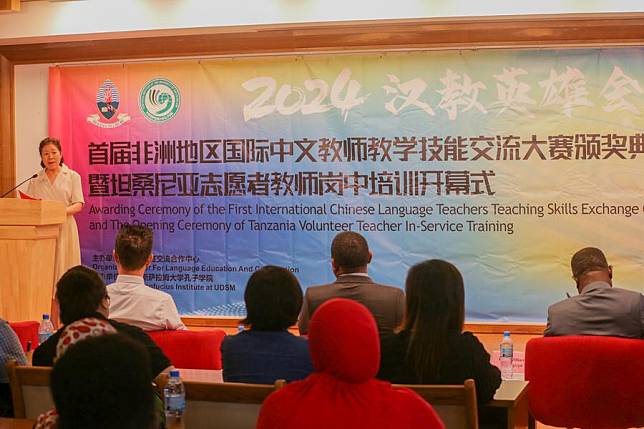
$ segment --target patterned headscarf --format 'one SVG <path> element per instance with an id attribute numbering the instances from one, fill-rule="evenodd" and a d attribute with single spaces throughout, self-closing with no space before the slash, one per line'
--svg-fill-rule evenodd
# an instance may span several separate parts
<path id="1" fill-rule="evenodd" d="M 100 336 L 108 334 L 116 334 L 117 332 L 115 328 L 105 320 L 94 318 L 83 318 L 68 325 L 63 332 L 60 337 L 56 347 L 56 359 L 63 355 L 66 350 L 73 344 L 86 338 L 96 336 Z"/>
<path id="2" fill-rule="evenodd" d="M 70 324 L 65 328 L 60 337 L 56 347 L 56 355 L 54 362 L 63 355 L 70 346 L 86 338 L 117 333 L 116 329 L 111 325 L 107 321 L 95 318 L 84 318 Z M 38 416 L 34 429 L 56 429 L 58 426 L 58 414 L 54 408 Z"/>

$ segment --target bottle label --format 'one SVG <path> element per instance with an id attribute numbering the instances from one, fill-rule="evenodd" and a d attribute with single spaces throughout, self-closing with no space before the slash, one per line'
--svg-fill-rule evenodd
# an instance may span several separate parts
<path id="1" fill-rule="evenodd" d="M 503 358 L 511 358 L 513 355 L 513 347 L 510 345 L 502 345 L 500 351 L 500 357 Z"/>
<path id="2" fill-rule="evenodd" d="M 38 332 L 39 344 L 43 344 L 52 334 L 48 332 L 40 332 L 39 334 Z"/>
<path id="3" fill-rule="evenodd" d="M 168 395 L 166 397 L 165 406 L 166 412 L 178 412 L 182 413 L 185 408 L 185 397 L 182 395 Z"/>

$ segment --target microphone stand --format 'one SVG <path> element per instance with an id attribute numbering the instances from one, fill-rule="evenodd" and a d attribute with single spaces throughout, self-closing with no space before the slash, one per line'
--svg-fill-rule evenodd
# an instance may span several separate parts
<path id="1" fill-rule="evenodd" d="M 27 182 L 39 176 L 37 175 L 39 174 L 35 174 L 30 177 L 26 179 L 17 185 L 6 192 L 0 196 L 0 198 L 3 198 L 22 185 Z"/>

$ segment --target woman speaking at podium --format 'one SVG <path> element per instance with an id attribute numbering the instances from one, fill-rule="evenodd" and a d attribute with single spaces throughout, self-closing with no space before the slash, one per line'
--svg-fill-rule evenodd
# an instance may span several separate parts
<path id="1" fill-rule="evenodd" d="M 74 215 L 82 210 L 84 203 L 80 175 L 64 164 L 61 145 L 58 139 L 47 137 L 40 142 L 39 149 L 42 169 L 34 179 L 29 182 L 27 193 L 31 197 L 45 200 L 62 201 L 66 207 L 66 220 L 61 226 L 60 236 L 58 242 L 57 255 L 55 263 L 55 282 L 70 268 L 81 263 L 80 247 L 78 230 Z"/>

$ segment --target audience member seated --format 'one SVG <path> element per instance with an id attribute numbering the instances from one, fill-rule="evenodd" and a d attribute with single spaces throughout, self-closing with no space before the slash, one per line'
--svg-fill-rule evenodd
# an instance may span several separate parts
<path id="1" fill-rule="evenodd" d="M 302 379 L 309 375 L 313 370 L 310 358 L 307 339 L 290 334 L 287 329 L 296 322 L 302 305 L 302 291 L 297 278 L 285 268 L 274 266 L 266 266 L 253 273 L 247 283 L 244 296 L 247 312 L 247 316 L 242 322 L 251 328 L 232 336 L 226 336 L 221 347 L 223 362 L 223 380 L 229 382 L 237 382 L 267 384 L 272 384 L 279 379 L 290 381 Z"/>
<path id="2" fill-rule="evenodd" d="M 153 259 L 152 251 L 153 241 L 153 232 L 147 226 L 123 224 L 120 229 L 115 240 L 115 248 L 112 253 L 117 267 L 118 275 L 115 283 L 108 285 L 107 289 L 111 299 L 109 311 L 112 319 L 117 321 L 135 326 L 147 331 L 156 330 L 163 330 L 186 329 L 180 317 L 172 296 L 165 292 L 151 288 L 145 285 L 143 275 Z"/>
<path id="3" fill-rule="evenodd" d="M 39 420 L 35 429 L 47 429 L 51 428 L 64 429 L 151 429 L 158 427 L 154 405 L 154 394 L 151 384 L 148 355 L 142 346 L 124 335 L 116 334 L 85 339 L 73 345 L 56 361 L 51 374 L 51 391 L 58 415 L 56 419 Z"/>
<path id="4" fill-rule="evenodd" d="M 0 417 L 13 417 L 13 409 L 9 382 L 5 367 L 6 362 L 13 359 L 20 365 L 27 365 L 27 359 L 16 334 L 5 320 L 0 319 L 0 409 Z"/>
<path id="5" fill-rule="evenodd" d="M 638 292 L 612 287 L 613 267 L 609 265 L 603 252 L 598 248 L 587 247 L 576 252 L 571 259 L 572 274 L 579 294 L 552 305 L 548 309 L 548 321 L 544 336 L 585 335 L 610 336 L 633 338 L 644 338 L 644 295 Z"/>
<path id="6" fill-rule="evenodd" d="M 501 383 L 500 371 L 490 363 L 490 356 L 476 337 L 471 332 L 463 332 L 464 318 L 464 289 L 462 276 L 456 267 L 448 262 L 440 260 L 428 260 L 410 268 L 406 281 L 406 309 L 404 321 L 398 333 L 382 337 L 382 357 L 379 378 L 402 384 L 462 384 L 467 379 L 475 379 L 477 398 L 482 403 L 490 402 Z"/>
<path id="7" fill-rule="evenodd" d="M 309 429 L 348 428 L 352 429 L 443 428 L 443 424 L 430 405 L 413 392 L 404 388 L 393 388 L 390 383 L 374 379 L 379 363 L 379 341 L 377 327 L 373 317 L 366 307 L 354 301 L 345 299 L 332 299 L 321 305 L 313 315 L 309 331 L 310 350 L 315 372 L 304 380 L 291 383 L 268 397 L 262 406 L 257 425 L 257 429 Z"/>
<path id="8" fill-rule="evenodd" d="M 301 334 L 307 334 L 309 320 L 319 306 L 327 300 L 333 298 L 347 298 L 358 302 L 366 306 L 375 318 L 380 333 L 392 332 L 400 323 L 402 319 L 404 304 L 404 296 L 402 290 L 395 287 L 379 285 L 372 280 L 367 274 L 368 266 L 372 259 L 372 254 L 369 249 L 367 241 L 363 236 L 355 232 L 342 232 L 335 236 L 331 244 L 332 270 L 337 279 L 333 284 L 311 287 L 307 289 L 298 325 Z"/>
<path id="9" fill-rule="evenodd" d="M 79 265 L 68 270 L 60 279 L 57 284 L 56 297 L 59 307 L 61 320 L 64 325 L 33 352 L 33 366 L 52 366 L 54 359 L 59 339 L 66 326 L 78 320 L 90 317 L 108 321 L 117 331 L 129 337 L 145 347 L 148 353 L 151 374 L 155 377 L 171 365 L 169 360 L 145 332 L 139 328 L 109 319 L 109 299 L 104 282 L 98 273 L 90 268 Z"/>
<path id="10" fill-rule="evenodd" d="M 85 318 L 67 325 L 60 337 L 56 347 L 56 355 L 54 359 L 56 361 L 68 350 L 70 346 L 80 341 L 93 337 L 118 333 L 107 321 L 94 318 Z M 43 429 L 56 428 L 58 423 L 58 414 L 55 408 L 47 412 L 40 415 L 34 429 Z"/>

